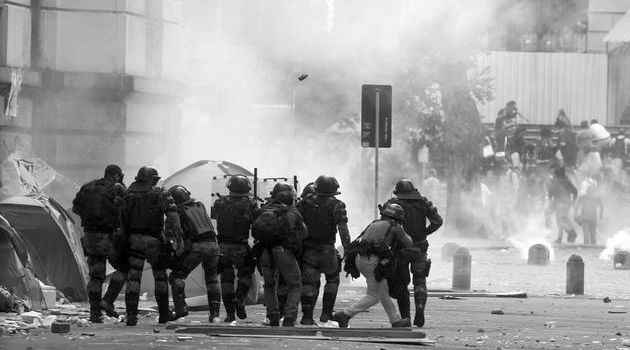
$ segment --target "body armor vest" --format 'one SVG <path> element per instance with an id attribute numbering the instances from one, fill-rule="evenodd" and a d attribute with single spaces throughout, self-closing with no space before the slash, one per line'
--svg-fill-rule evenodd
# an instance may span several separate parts
<path id="1" fill-rule="evenodd" d="M 127 223 L 130 233 L 138 233 L 159 236 L 163 230 L 164 224 L 164 214 L 159 206 L 159 194 L 152 191 L 147 192 L 131 192 L 125 199 L 127 206 L 127 214 L 129 218 L 129 222 Z"/>
<path id="2" fill-rule="evenodd" d="M 324 244 L 334 244 L 336 240 L 336 234 L 337 230 L 334 217 L 334 207 L 336 203 L 336 199 L 329 197 L 322 197 L 314 196 L 304 200 L 302 208 L 303 208 L 302 214 L 308 229 L 309 235 L 306 241 L 307 243 Z"/>
<path id="3" fill-rule="evenodd" d="M 187 226 L 192 230 L 189 232 L 185 232 L 185 239 L 190 239 L 194 240 L 212 234 L 214 230 L 214 228 L 203 204 L 199 202 L 194 202 L 182 206 L 181 209 L 188 224 Z"/>
<path id="4" fill-rule="evenodd" d="M 224 197 L 215 201 L 214 208 L 215 211 L 214 216 L 217 221 L 218 239 L 219 243 L 241 243 L 245 241 L 249 238 L 249 233 L 250 227 L 254 219 L 254 214 L 250 199 L 246 197 Z"/>
<path id="5" fill-rule="evenodd" d="M 410 235 L 414 242 L 414 243 L 426 240 L 426 224 L 427 216 L 426 209 L 420 200 L 402 199 L 392 199 L 389 203 L 395 203 L 400 205 L 404 210 L 403 227 L 408 234 Z"/>

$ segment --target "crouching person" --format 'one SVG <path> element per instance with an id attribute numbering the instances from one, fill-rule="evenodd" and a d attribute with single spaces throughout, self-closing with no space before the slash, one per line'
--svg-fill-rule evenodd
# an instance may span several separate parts
<path id="1" fill-rule="evenodd" d="M 301 294 L 301 274 L 296 255 L 300 256 L 302 240 L 307 236 L 306 227 L 300 214 L 294 205 L 295 192 L 291 186 L 285 183 L 277 183 L 271 193 L 272 197 L 270 201 L 262 207 L 260 214 L 253 224 L 252 229 L 252 234 L 256 241 L 255 251 L 259 257 L 259 267 L 264 279 L 264 299 L 270 326 L 279 326 L 280 316 L 278 301 L 278 273 L 285 282 L 287 290 L 287 297 L 284 312 L 283 326 L 294 326 L 297 316 L 297 312 Z"/>
<path id="2" fill-rule="evenodd" d="M 190 192 L 183 186 L 172 186 L 168 191 L 175 201 L 183 233 L 184 247 L 184 254 L 174 261 L 169 279 L 173 296 L 173 301 L 175 309 L 174 320 L 188 315 L 185 300 L 185 279 L 201 262 L 204 272 L 204 277 L 206 285 L 209 310 L 209 323 L 219 317 L 220 299 L 221 293 L 217 277 L 217 271 L 219 256 L 219 248 L 217 243 L 215 231 L 204 205 L 190 196 Z"/>
<path id="3" fill-rule="evenodd" d="M 346 255 L 346 264 L 354 263 L 358 272 L 365 277 L 367 284 L 366 295 L 360 300 L 355 302 L 340 312 L 334 313 L 332 320 L 338 322 L 340 328 L 348 327 L 349 320 L 355 315 L 372 307 L 380 301 L 387 314 L 392 327 L 403 327 L 409 325 L 409 320 L 401 318 L 393 301 L 390 297 L 386 278 L 393 268 L 392 261 L 393 255 L 401 253 L 397 251 L 392 251 L 392 247 L 403 248 L 413 247 L 413 242 L 401 226 L 404 215 L 404 209 L 399 204 L 387 204 L 381 211 L 381 219 L 372 222 L 350 246 Z"/>

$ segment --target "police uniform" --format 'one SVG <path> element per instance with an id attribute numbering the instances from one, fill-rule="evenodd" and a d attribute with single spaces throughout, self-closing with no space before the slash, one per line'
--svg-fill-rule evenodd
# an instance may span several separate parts
<path id="1" fill-rule="evenodd" d="M 284 307 L 284 317 L 283 326 L 294 326 L 301 292 L 301 275 L 296 256 L 300 254 L 302 240 L 306 237 L 307 233 L 302 217 L 293 204 L 293 191 L 290 185 L 282 183 L 277 183 L 272 192 L 272 200 L 261 208 L 261 213 L 253 225 L 253 234 L 256 239 L 256 250 L 259 254 L 259 266 L 264 279 L 264 301 L 267 312 L 267 317 L 271 326 L 279 326 L 280 315 L 277 294 L 278 284 L 278 274 L 284 279 L 288 291 L 286 303 Z M 276 224 L 273 229 L 274 238 L 266 238 L 262 233 L 265 219 L 270 216 L 276 216 Z M 269 228 L 263 231 L 269 232 Z"/>
<path id="2" fill-rule="evenodd" d="M 184 247 L 184 253 L 174 262 L 169 280 L 173 294 L 173 301 L 175 308 L 175 317 L 179 318 L 187 315 L 185 300 L 185 278 L 201 263 L 203 268 L 209 308 L 210 321 L 219 316 L 220 298 L 220 289 L 217 277 L 217 271 L 219 256 L 219 247 L 217 243 L 215 230 L 203 204 L 191 198 L 182 204 L 178 203 L 177 208 L 183 233 Z"/>
<path id="3" fill-rule="evenodd" d="M 82 239 L 84 253 L 87 257 L 90 279 L 87 286 L 88 297 L 90 305 L 90 320 L 97 323 L 101 323 L 101 309 L 105 309 L 108 316 L 119 317 L 114 309 L 113 303 L 124 285 L 127 275 L 126 261 L 122 261 L 124 252 L 119 243 L 119 228 L 120 202 L 126 191 L 125 186 L 110 177 L 105 177 L 83 185 L 73 201 L 73 212 L 80 216 L 85 235 Z M 107 259 L 116 270 L 112 276 L 106 294 L 101 301 L 102 285 L 105 278 Z"/>
<path id="4" fill-rule="evenodd" d="M 387 278 L 382 268 L 387 265 L 387 261 L 392 261 L 395 255 L 399 255 L 400 249 L 411 247 L 413 243 L 411 239 L 400 224 L 403 214 L 403 209 L 397 204 L 388 204 L 382 211 L 380 220 L 373 221 L 350 246 L 346 252 L 346 265 L 354 263 L 354 269 L 366 278 L 367 287 L 365 296 L 347 307 L 341 312 L 334 313 L 332 319 L 338 322 L 340 328 L 348 327 L 349 319 L 360 312 L 365 311 L 374 305 L 380 302 L 385 310 L 392 327 L 402 327 L 409 326 L 409 320 L 401 317 L 389 295 Z"/>
<path id="5" fill-rule="evenodd" d="M 420 195 L 417 190 L 411 185 L 406 188 L 396 185 L 399 187 L 395 193 L 396 197 L 390 199 L 384 204 L 399 204 L 404 210 L 404 215 L 403 226 L 405 230 L 413 239 L 413 248 L 407 249 L 406 251 L 409 261 L 402 263 L 406 265 L 410 262 L 413 276 L 414 294 L 414 300 L 416 308 L 416 315 L 414 319 L 414 324 L 421 328 L 424 324 L 424 311 L 427 299 L 427 291 L 426 280 L 430 267 L 430 262 L 427 258 L 427 253 L 428 247 L 427 236 L 434 232 L 441 227 L 443 221 L 437 210 L 429 200 L 425 197 Z M 402 318 L 409 317 L 409 295 L 408 290 L 404 288 L 402 296 L 398 300 Z M 426 224 L 427 218 L 431 224 L 427 227 Z"/>
<path id="6" fill-rule="evenodd" d="M 217 199 L 214 204 L 211 211 L 211 217 L 217 220 L 218 238 L 221 254 L 220 270 L 221 278 L 221 290 L 224 306 L 227 314 L 225 322 L 235 321 L 235 308 L 239 318 L 243 319 L 247 317 L 244 306 L 244 300 L 251 286 L 255 265 L 253 254 L 248 242 L 250 234 L 250 227 L 256 216 L 258 209 L 256 202 L 245 194 L 233 194 Z M 235 272 L 236 268 L 238 281 L 236 288 L 234 288 Z"/>
<path id="7" fill-rule="evenodd" d="M 151 264 L 155 285 L 154 291 L 159 313 L 159 323 L 165 323 L 171 318 L 168 299 L 168 281 L 166 271 L 169 261 L 165 246 L 170 240 L 174 239 L 176 243 L 182 234 L 177 208 L 172 197 L 161 188 L 154 185 L 157 181 L 139 180 L 130 185 L 127 196 L 123 199 L 122 216 L 122 224 L 129 237 L 129 271 L 125 299 L 127 311 L 127 326 L 136 326 L 140 284 L 145 259 Z M 176 247 L 176 254 L 181 254 L 182 247 Z"/>
<path id="8" fill-rule="evenodd" d="M 349 245 L 350 239 L 347 223 L 348 222 L 345 204 L 333 196 L 328 196 L 313 194 L 306 197 L 296 205 L 310 233 L 304 242 L 304 252 L 301 259 L 302 287 L 301 301 L 303 316 L 301 324 L 308 325 L 313 325 L 313 310 L 318 297 L 320 285 L 320 275 L 325 273 L 326 283 L 324 288 L 323 305 L 320 321 L 325 322 L 329 320 L 332 314 L 340 280 L 341 260 L 335 247 L 336 237 L 338 229 L 344 249 Z"/>

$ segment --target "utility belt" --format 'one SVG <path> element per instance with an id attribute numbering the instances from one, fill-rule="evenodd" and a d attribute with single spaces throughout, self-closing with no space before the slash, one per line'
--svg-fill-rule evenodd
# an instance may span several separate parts
<path id="1" fill-rule="evenodd" d="M 334 246 L 334 242 L 319 242 L 309 241 L 305 241 L 303 242 L 304 248 L 315 248 L 315 249 L 328 246 Z"/>
<path id="2" fill-rule="evenodd" d="M 418 247 L 422 249 L 422 251 L 426 253 L 428 250 L 429 243 L 428 242 L 425 238 L 424 240 L 416 242 L 414 241 L 413 243 L 414 247 Z"/>
<path id="3" fill-rule="evenodd" d="M 190 241 L 195 243 L 204 241 L 215 242 L 217 241 L 216 236 L 216 234 L 207 232 L 209 233 L 204 233 L 195 237 L 190 239 Z"/>
<path id="4" fill-rule="evenodd" d="M 348 254 L 353 254 L 365 256 L 375 255 L 380 259 L 389 259 L 392 257 L 392 253 L 389 247 L 383 243 L 376 245 L 372 242 L 361 241 L 355 243 L 348 248 Z"/>

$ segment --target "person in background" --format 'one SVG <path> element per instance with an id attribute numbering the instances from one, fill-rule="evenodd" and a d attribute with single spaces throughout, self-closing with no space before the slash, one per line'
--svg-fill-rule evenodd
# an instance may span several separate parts
<path id="1" fill-rule="evenodd" d="M 563 166 L 566 168 L 574 168 L 577 164 L 577 155 L 578 151 L 576 134 L 573 130 L 571 123 L 564 110 L 560 109 L 558 112 L 555 125 L 559 129 L 558 142 L 563 161 Z"/>
<path id="2" fill-rule="evenodd" d="M 601 199 L 597 194 L 596 185 L 592 179 L 586 188 L 586 191 L 583 195 L 579 196 L 574 208 L 575 216 L 575 221 L 583 228 L 584 244 L 597 245 L 597 220 L 603 218 L 603 204 Z"/>
<path id="3" fill-rule="evenodd" d="M 604 126 L 599 123 L 597 119 L 592 119 L 589 128 L 592 133 L 593 137 L 593 142 L 597 152 L 599 152 L 602 156 L 602 158 L 606 158 L 608 150 L 612 145 L 613 139 L 612 141 L 611 135 Z"/>
<path id="4" fill-rule="evenodd" d="M 571 206 L 577 197 L 577 189 L 569 179 L 566 174 L 564 167 L 555 167 L 553 177 L 548 186 L 549 207 L 547 211 L 547 215 L 555 213 L 558 232 L 557 238 L 554 243 L 559 244 L 562 242 L 564 232 L 567 231 L 567 240 L 570 244 L 574 242 L 577 234 L 569 217 L 569 211 Z"/>
<path id="5" fill-rule="evenodd" d="M 578 165 L 581 165 L 586 155 L 592 150 L 593 144 L 593 134 L 589 127 L 588 121 L 582 121 L 580 125 L 580 130 L 578 131 L 576 136 L 578 149 L 579 149 L 578 158 Z"/>

